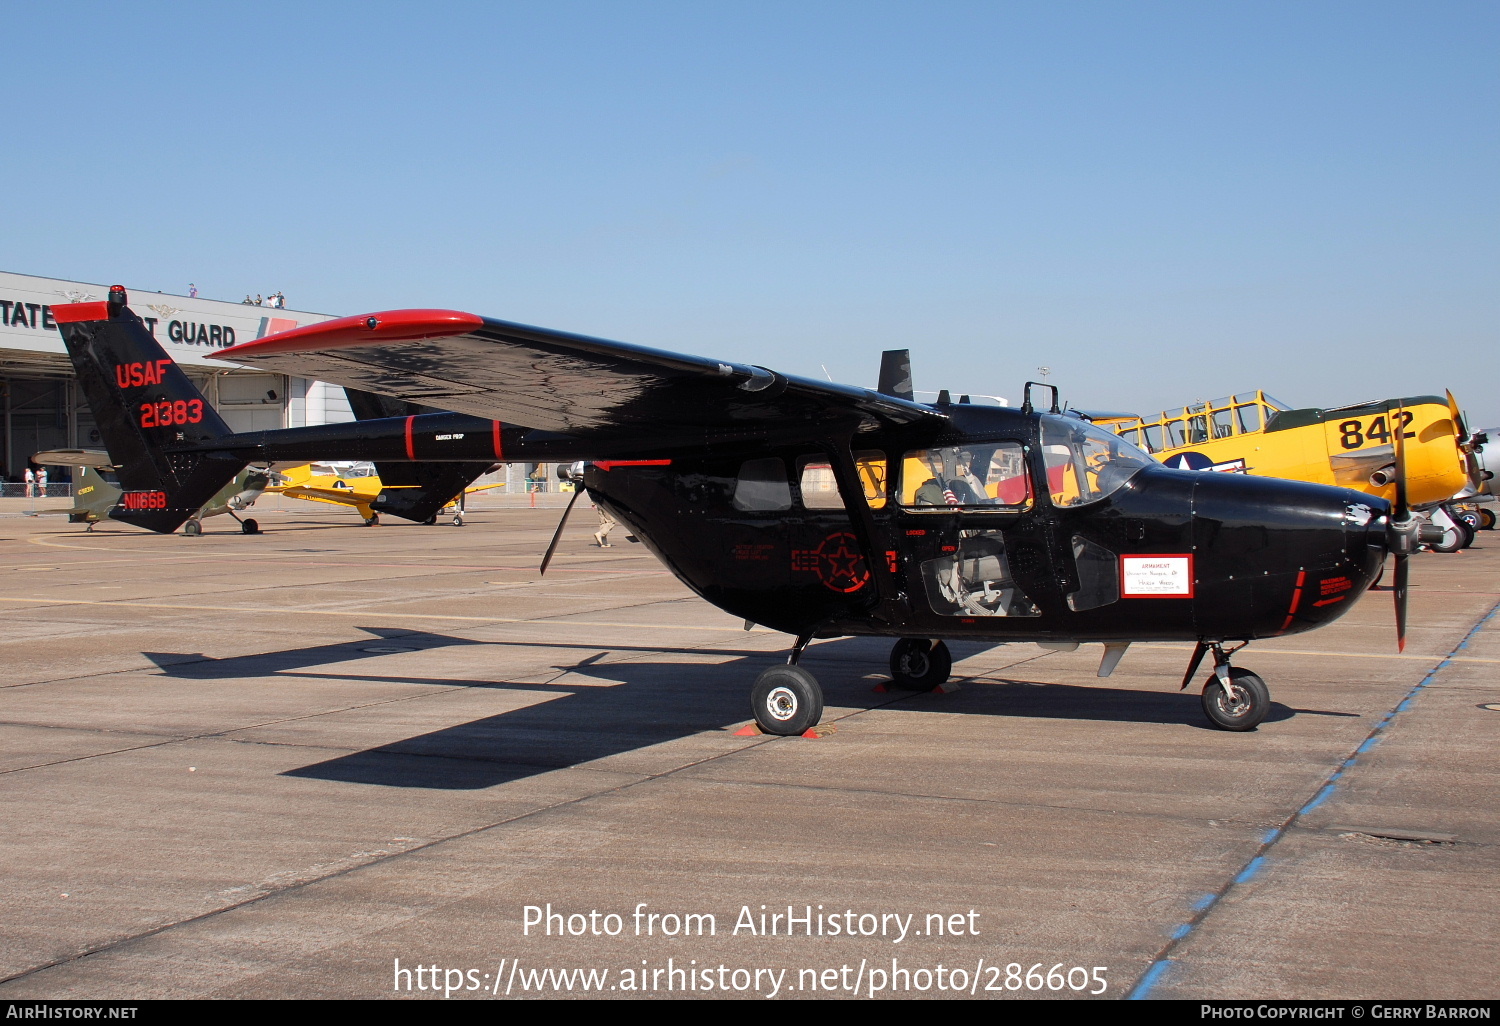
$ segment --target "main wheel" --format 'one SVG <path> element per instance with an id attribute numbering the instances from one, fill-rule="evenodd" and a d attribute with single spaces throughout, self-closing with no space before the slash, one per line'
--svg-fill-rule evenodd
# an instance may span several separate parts
<path id="1" fill-rule="evenodd" d="M 1496 525 L 1496 514 L 1491 510 L 1486 507 L 1481 507 L 1477 510 L 1477 514 L 1480 520 L 1480 530 L 1493 530 Z"/>
<path id="2" fill-rule="evenodd" d="M 1432 549 L 1437 552 L 1452 553 L 1467 547 L 1473 540 L 1474 534 L 1464 522 L 1458 520 L 1449 528 L 1445 529 L 1442 540 L 1431 545 Z"/>
<path id="3" fill-rule="evenodd" d="M 932 691 L 947 681 L 951 673 L 952 659 L 946 644 L 941 640 L 934 642 L 924 639 L 903 638 L 897 641 L 892 650 L 889 664 L 894 686 L 901 690 L 918 691 Z"/>
<path id="4" fill-rule="evenodd" d="M 364 519 L 364 526 L 377 526 L 379 523 L 379 514 L 372 514 L 372 515 Z"/>
<path id="5" fill-rule="evenodd" d="M 435 514 L 423 521 L 424 526 L 432 526 L 437 524 L 437 515 Z"/>
<path id="6" fill-rule="evenodd" d="M 1469 527 L 1472 532 L 1476 532 L 1482 528 L 1482 519 L 1477 510 L 1471 510 L 1462 512 L 1456 515 L 1454 519 L 1463 523 Z"/>
<path id="7" fill-rule="evenodd" d="M 777 665 L 759 674 L 752 689 L 752 705 L 754 717 L 763 731 L 770 734 L 786 736 L 801 735 L 820 721 L 823 710 L 823 698 L 821 689 L 813 675 L 800 667 L 792 665 Z"/>
<path id="8" fill-rule="evenodd" d="M 464 527 L 464 521 L 462 513 L 456 513 L 453 518 L 452 526 L 459 527 Z"/>
<path id="9" fill-rule="evenodd" d="M 188 519 L 183 526 L 183 534 L 187 536 L 197 536 L 202 534 L 202 527 L 201 522 L 195 519 Z"/>
<path id="10" fill-rule="evenodd" d="M 258 524 L 256 520 L 252 518 L 247 518 L 241 522 L 242 533 L 248 535 L 254 535 L 259 533 Z"/>
<path id="11" fill-rule="evenodd" d="M 1263 680 L 1250 671 L 1238 668 L 1230 668 L 1230 678 L 1234 694 L 1228 694 L 1216 674 L 1209 678 L 1202 693 L 1202 703 L 1205 714 L 1215 726 L 1228 731 L 1248 731 L 1254 729 L 1264 720 L 1270 709 L 1269 691 Z"/>

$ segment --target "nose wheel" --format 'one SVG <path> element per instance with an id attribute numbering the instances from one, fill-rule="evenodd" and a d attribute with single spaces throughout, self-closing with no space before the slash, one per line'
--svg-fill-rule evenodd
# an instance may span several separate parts
<path id="1" fill-rule="evenodd" d="M 1205 714 L 1214 725 L 1225 730 L 1240 732 L 1253 730 L 1265 719 L 1270 707 L 1269 691 L 1265 683 L 1258 675 L 1242 668 L 1230 668 L 1227 684 L 1216 675 L 1210 677 L 1202 691 L 1202 704 Z"/>
<path id="2" fill-rule="evenodd" d="M 1214 672 L 1204 684 L 1201 699 L 1204 713 L 1213 725 L 1221 729 L 1238 732 L 1254 730 L 1265 719 L 1270 710 L 1269 688 L 1259 676 L 1247 670 L 1229 666 L 1229 657 L 1245 645 L 1226 650 L 1221 643 L 1199 643 L 1196 647 L 1182 684 L 1183 690 L 1188 686 L 1206 654 L 1212 652 L 1214 659 Z"/>

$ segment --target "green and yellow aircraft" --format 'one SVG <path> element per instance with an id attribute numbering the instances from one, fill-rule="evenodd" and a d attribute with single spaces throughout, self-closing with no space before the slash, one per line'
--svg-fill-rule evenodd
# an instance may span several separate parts
<path id="1" fill-rule="evenodd" d="M 75 468 L 76 487 L 73 507 L 35 511 L 34 515 L 68 515 L 70 523 L 84 523 L 90 533 L 96 523 L 109 518 L 109 513 L 119 505 L 122 491 L 110 478 L 112 469 L 107 453 L 95 450 L 65 449 L 37 453 L 31 458 L 35 464 Z M 267 470 L 251 466 L 242 471 L 182 525 L 184 535 L 195 536 L 202 533 L 202 519 L 227 514 L 239 522 L 243 534 L 259 534 L 258 522 L 251 518 L 240 519 L 238 513 L 250 507 L 271 483 Z"/>

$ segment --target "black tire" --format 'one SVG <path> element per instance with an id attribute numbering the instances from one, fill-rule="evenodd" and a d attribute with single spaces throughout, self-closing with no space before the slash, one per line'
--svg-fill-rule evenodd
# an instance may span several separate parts
<path id="1" fill-rule="evenodd" d="M 1480 530 L 1491 530 L 1495 529 L 1497 518 L 1495 513 L 1491 510 L 1482 506 L 1476 511 L 1480 521 Z"/>
<path id="2" fill-rule="evenodd" d="M 423 521 L 424 526 L 431 526 L 436 525 L 437 521 L 437 516 L 435 514 Z"/>
<path id="3" fill-rule="evenodd" d="M 924 639 L 903 638 L 897 641 L 892 650 L 889 663 L 893 684 L 897 689 L 924 692 L 931 691 L 945 683 L 950 677 L 952 665 L 951 655 L 945 643 L 940 640 L 935 642 Z"/>
<path id="4" fill-rule="evenodd" d="M 195 519 L 188 519 L 183 526 L 183 534 L 187 536 L 199 536 L 202 532 L 202 523 Z"/>
<path id="5" fill-rule="evenodd" d="M 1231 701 L 1216 675 L 1209 676 L 1202 693 L 1202 706 L 1207 717 L 1217 728 L 1239 732 L 1253 730 L 1264 720 L 1270 709 L 1269 691 L 1263 680 L 1250 671 L 1238 668 L 1230 668 L 1230 677 L 1235 688 L 1241 691 L 1243 696 L 1239 701 Z"/>
<path id="6" fill-rule="evenodd" d="M 1464 511 L 1454 516 L 1454 519 L 1468 526 L 1471 532 L 1476 532 L 1482 528 L 1482 519 L 1477 511 Z"/>
<path id="7" fill-rule="evenodd" d="M 802 735 L 820 721 L 823 710 L 823 697 L 821 689 L 813 675 L 800 667 L 791 665 L 777 665 L 759 674 L 752 689 L 752 706 L 755 719 L 765 733 L 784 736 Z"/>
<path id="8" fill-rule="evenodd" d="M 247 518 L 241 522 L 241 529 L 243 534 L 250 535 L 254 535 L 259 533 L 258 522 L 252 518 Z"/>
<path id="9" fill-rule="evenodd" d="M 372 514 L 372 515 L 364 519 L 364 526 L 376 526 L 380 523 L 378 514 Z"/>

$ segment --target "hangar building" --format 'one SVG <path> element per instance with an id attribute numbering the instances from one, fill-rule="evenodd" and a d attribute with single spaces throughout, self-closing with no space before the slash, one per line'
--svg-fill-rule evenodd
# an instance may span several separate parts
<path id="1" fill-rule="evenodd" d="M 235 432 L 340 422 L 353 419 L 342 389 L 321 382 L 230 367 L 203 359 L 210 352 L 290 328 L 331 319 L 334 315 L 135 290 L 125 283 L 131 304 L 171 357 L 182 366 Z M 19 481 L 31 453 L 49 449 L 101 447 L 101 441 L 51 314 L 51 305 L 105 299 L 108 285 L 0 272 L 0 430 L 0 479 Z"/>

